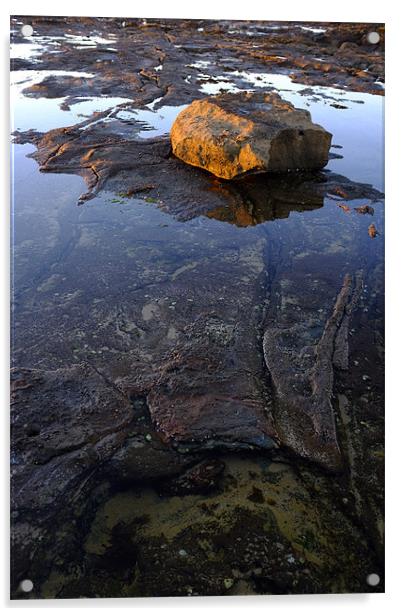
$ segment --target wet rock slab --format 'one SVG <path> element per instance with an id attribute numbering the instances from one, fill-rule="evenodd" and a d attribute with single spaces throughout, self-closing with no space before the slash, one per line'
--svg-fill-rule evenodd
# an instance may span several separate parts
<path id="1" fill-rule="evenodd" d="M 251 173 L 266 172 L 282 172 L 321 169 L 327 164 L 332 135 L 320 126 L 313 123 L 309 112 L 305 110 L 295 109 L 293 105 L 275 94 L 248 93 L 244 92 L 237 94 L 223 94 L 200 101 L 196 100 L 179 114 L 172 127 L 170 134 L 173 154 L 189 164 L 203 168 L 217 176 L 228 180 Z"/>

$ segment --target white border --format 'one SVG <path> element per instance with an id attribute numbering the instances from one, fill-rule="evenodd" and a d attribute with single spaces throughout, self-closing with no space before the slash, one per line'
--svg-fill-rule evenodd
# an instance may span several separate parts
<path id="1" fill-rule="evenodd" d="M 1 165 L 3 199 L 0 252 L 1 256 L 2 310 L 2 375 L 0 392 L 3 410 L 2 441 L 4 447 L 1 459 L 4 490 L 0 510 L 4 542 L 0 560 L 1 602 L 5 608 L 21 611 L 27 609 L 74 609 L 77 613 L 105 609 L 121 608 L 150 613 L 163 611 L 163 616 L 186 610 L 194 614 L 228 609 L 236 616 L 249 609 L 256 614 L 266 614 L 268 610 L 299 616 L 321 614 L 363 614 L 367 616 L 396 613 L 397 593 L 401 574 L 399 533 L 400 511 L 397 506 L 400 501 L 399 451 L 401 404 L 399 386 L 401 361 L 399 327 L 401 312 L 400 250 L 401 240 L 401 199 L 398 185 L 401 175 L 401 107 L 400 103 L 401 23 L 398 1 L 390 0 L 371 2 L 336 0 L 330 3 L 319 0 L 288 0 L 272 3 L 253 1 L 236 5 L 233 0 L 203 0 L 197 3 L 175 0 L 164 1 L 156 0 L 147 4 L 117 0 L 106 6 L 92 0 L 70 0 L 66 3 L 56 3 L 51 0 L 5 1 L 1 7 L 1 39 L 3 79 L 3 152 L 7 152 L 9 143 L 8 82 L 8 55 L 9 15 L 74 15 L 235 19 L 270 19 L 279 20 L 386 22 L 386 357 L 386 532 L 387 536 L 386 577 L 386 595 L 342 595 L 149 599 L 61 600 L 23 602 L 9 601 L 8 530 L 8 348 L 9 344 L 8 331 L 9 203 L 9 165 Z"/>

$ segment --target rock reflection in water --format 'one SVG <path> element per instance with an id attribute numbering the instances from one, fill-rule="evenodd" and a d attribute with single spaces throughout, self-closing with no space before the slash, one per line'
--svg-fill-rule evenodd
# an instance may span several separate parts
<path id="1" fill-rule="evenodd" d="M 215 181 L 211 190 L 221 190 L 231 195 L 230 203 L 225 206 L 219 207 L 206 213 L 207 218 L 214 219 L 241 227 L 255 226 L 265 222 L 288 217 L 292 211 L 302 212 L 315 210 L 323 207 L 324 197 L 312 182 L 308 184 L 305 180 L 307 176 L 300 174 L 290 174 L 286 177 L 263 174 L 258 176 L 237 181 L 230 184 Z"/>

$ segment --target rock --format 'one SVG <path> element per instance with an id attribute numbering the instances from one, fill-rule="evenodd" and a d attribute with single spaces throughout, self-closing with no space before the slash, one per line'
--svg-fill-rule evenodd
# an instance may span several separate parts
<path id="1" fill-rule="evenodd" d="M 251 173 L 270 172 L 283 172 L 302 169 L 306 170 L 321 169 L 327 164 L 332 135 L 311 121 L 310 112 L 296 108 L 276 94 L 242 92 L 238 94 L 229 93 L 194 101 L 177 116 L 170 133 L 173 153 L 188 164 L 206 169 L 215 175 L 228 180 Z"/>
<path id="2" fill-rule="evenodd" d="M 202 494 L 207 493 L 217 486 L 218 481 L 222 475 L 225 467 L 225 463 L 218 459 L 206 459 L 183 473 L 179 476 L 171 480 L 164 481 L 160 486 L 160 490 L 162 494 L 171 495 Z"/>
<path id="3" fill-rule="evenodd" d="M 231 578 L 225 578 L 223 582 L 225 589 L 229 590 L 233 585 L 234 584 L 234 580 Z"/>
<path id="4" fill-rule="evenodd" d="M 365 214 L 374 215 L 374 208 L 368 205 L 364 205 L 354 208 L 354 210 L 359 214 Z"/>
<path id="5" fill-rule="evenodd" d="M 182 455 L 155 439 L 150 442 L 138 433 L 135 417 L 135 404 L 97 370 L 82 362 L 66 369 L 48 370 L 13 368 L 11 375 L 11 513 L 13 521 L 11 536 L 12 548 L 11 584 L 13 593 L 18 593 L 20 581 L 26 578 L 35 580 L 35 587 L 39 588 L 58 554 L 71 555 L 82 538 L 76 528 L 76 517 L 82 522 L 96 502 L 96 489 L 107 479 L 130 482 L 157 479 L 180 473 L 195 460 Z"/>
<path id="6" fill-rule="evenodd" d="M 358 49 L 358 45 L 355 43 L 350 41 L 346 41 L 341 43 L 338 49 L 338 51 L 342 52 L 347 51 L 354 51 Z"/>
<path id="7" fill-rule="evenodd" d="M 350 319 L 361 293 L 363 283 L 360 271 L 353 276 L 346 274 L 334 304 L 325 324 L 321 323 L 322 333 L 319 340 L 315 340 L 313 346 L 307 343 L 307 334 L 300 332 L 301 320 L 296 323 L 290 321 L 287 314 L 286 320 L 280 324 L 279 318 L 271 319 L 264 335 L 263 345 L 266 365 L 270 372 L 276 393 L 276 401 L 274 414 L 276 427 L 281 443 L 299 455 L 315 462 L 330 471 L 338 471 L 342 469 L 343 461 L 342 454 L 338 443 L 334 409 L 332 405 L 335 369 L 348 370 L 349 350 L 348 336 Z M 290 352 L 288 344 L 290 340 L 293 349 L 298 349 Z M 302 292 L 306 294 L 306 285 L 302 283 Z M 303 351 L 298 351 L 300 343 Z"/>
<path id="8" fill-rule="evenodd" d="M 247 498 L 251 501 L 259 504 L 264 503 L 265 499 L 264 500 L 263 492 L 258 488 L 254 486 L 253 487 L 252 492 L 249 494 Z"/>

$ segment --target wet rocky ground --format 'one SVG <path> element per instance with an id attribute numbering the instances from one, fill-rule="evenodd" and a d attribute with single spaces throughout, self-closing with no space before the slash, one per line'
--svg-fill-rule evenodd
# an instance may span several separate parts
<path id="1" fill-rule="evenodd" d="M 12 596 L 16 598 L 359 592 L 383 592 L 383 260 L 384 206 L 382 160 L 383 28 L 378 24 L 328 24 L 18 17 L 12 19 L 12 73 L 14 92 L 12 400 Z M 323 172 L 260 175 L 228 183 L 173 157 L 167 132 L 181 107 L 214 92 L 248 90 L 276 91 L 312 112 L 312 118 L 334 134 L 330 162 Z M 21 23 L 32 23 L 35 35 L 26 40 L 20 34 Z M 374 29 L 382 35 L 379 45 L 369 45 L 365 35 Z M 18 586 L 27 577 L 35 586 L 28 596 Z M 366 581 L 371 572 L 380 575 L 380 583 L 372 588 Z"/>

